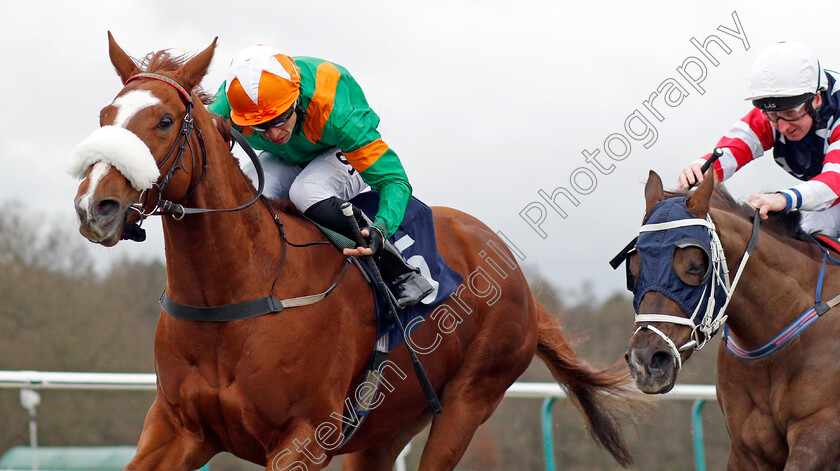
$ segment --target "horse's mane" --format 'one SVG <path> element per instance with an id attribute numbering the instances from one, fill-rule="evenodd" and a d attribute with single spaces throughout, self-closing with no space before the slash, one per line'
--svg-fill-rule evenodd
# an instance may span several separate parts
<path id="1" fill-rule="evenodd" d="M 761 221 L 761 228 L 778 236 L 801 240 L 800 221 L 801 215 L 798 211 L 788 213 L 774 212 L 769 213 L 768 219 Z M 711 207 L 726 211 L 740 216 L 748 220 L 752 221 L 755 210 L 747 204 L 737 202 L 722 184 L 718 184 L 711 196 L 710 203 Z M 690 196 L 689 191 L 666 191 L 666 197 L 686 196 Z"/>
<path id="2" fill-rule="evenodd" d="M 139 67 L 143 72 L 158 73 L 166 75 L 166 73 L 173 73 L 182 67 L 192 56 L 187 54 L 177 55 L 172 54 L 169 49 L 149 53 L 139 61 L 135 60 L 135 62 L 139 62 Z M 192 91 L 197 94 L 202 103 L 207 105 L 211 102 L 213 97 L 199 86 L 195 86 Z"/>

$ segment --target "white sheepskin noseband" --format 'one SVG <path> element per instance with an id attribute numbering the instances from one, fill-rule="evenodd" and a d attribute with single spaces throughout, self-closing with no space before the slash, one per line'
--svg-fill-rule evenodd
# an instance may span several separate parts
<path id="1" fill-rule="evenodd" d="M 67 172 L 72 176 L 78 179 L 84 179 L 89 168 L 97 162 L 106 162 L 115 167 L 132 185 L 136 190 L 141 191 L 150 189 L 160 176 L 156 162 L 147 145 L 134 133 L 122 127 L 116 126 L 103 126 L 95 131 L 75 148 L 71 154 L 67 166 Z"/>

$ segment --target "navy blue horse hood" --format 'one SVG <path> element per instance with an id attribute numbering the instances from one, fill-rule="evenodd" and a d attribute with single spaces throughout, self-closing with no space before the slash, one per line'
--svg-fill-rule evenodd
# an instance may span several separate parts
<path id="1" fill-rule="evenodd" d="M 640 303 L 645 294 L 651 291 L 656 291 L 676 303 L 692 320 L 695 325 L 700 324 L 707 310 L 706 303 L 710 296 L 710 292 L 714 290 L 714 311 L 718 310 L 727 302 L 726 289 L 722 286 L 716 286 L 712 274 L 712 243 L 709 226 L 704 225 L 706 220 L 696 218 L 686 207 L 687 197 L 678 197 L 661 200 L 654 205 L 639 234 L 636 246 L 640 257 L 640 267 L 634 290 L 634 309 L 638 313 Z M 696 286 L 684 282 L 678 275 L 674 267 L 673 258 L 676 248 L 695 246 L 704 251 L 707 259 L 707 270 L 701 283 Z M 656 229 L 650 225 L 672 222 L 681 220 L 693 220 L 700 224 L 662 229 Z"/>

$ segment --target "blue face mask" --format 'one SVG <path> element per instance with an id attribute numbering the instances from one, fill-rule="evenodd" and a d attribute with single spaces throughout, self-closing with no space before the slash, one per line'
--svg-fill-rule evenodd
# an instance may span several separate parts
<path id="1" fill-rule="evenodd" d="M 701 322 L 706 311 L 705 306 L 713 290 L 715 299 L 715 312 L 726 303 L 726 290 L 719 286 L 715 288 L 712 277 L 711 241 L 710 230 L 706 225 L 688 225 L 652 231 L 651 225 L 682 220 L 700 221 L 686 207 L 687 197 L 665 199 L 655 204 L 637 240 L 636 249 L 640 258 L 640 267 L 637 281 L 628 279 L 628 287 L 634 287 L 634 309 L 638 314 L 640 301 L 649 291 L 656 291 L 676 303 L 697 326 Z M 695 285 L 685 282 L 678 274 L 674 266 L 674 254 L 677 248 L 698 247 L 706 256 L 706 270 L 701 282 Z"/>

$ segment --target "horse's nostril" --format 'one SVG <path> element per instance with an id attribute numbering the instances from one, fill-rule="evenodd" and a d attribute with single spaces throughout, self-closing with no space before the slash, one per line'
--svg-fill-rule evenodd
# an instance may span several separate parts
<path id="1" fill-rule="evenodd" d="M 114 200 L 102 200 L 96 204 L 94 209 L 94 213 L 96 217 L 107 218 L 113 217 L 118 211 L 120 207 L 119 203 Z"/>
<path id="2" fill-rule="evenodd" d="M 86 211 L 78 204 L 75 205 L 75 206 L 77 214 L 79 221 L 83 221 L 86 219 L 87 215 Z"/>
<path id="3" fill-rule="evenodd" d="M 669 353 L 660 351 L 652 355 L 649 363 L 649 367 L 651 371 L 660 371 L 664 369 L 669 365 L 672 361 L 671 357 Z"/>

